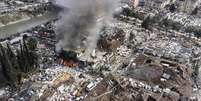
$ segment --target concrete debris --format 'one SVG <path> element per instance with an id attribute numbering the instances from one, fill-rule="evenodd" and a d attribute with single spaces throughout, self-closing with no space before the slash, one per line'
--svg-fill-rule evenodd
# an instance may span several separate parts
<path id="1" fill-rule="evenodd" d="M 84 43 L 84 47 L 75 46 L 76 48 L 66 48 L 62 42 L 63 36 L 55 29 L 59 29 L 57 23 L 62 23 L 61 16 L 55 16 L 44 23 L 34 26 L 29 26 L 28 30 L 23 31 L 19 30 L 15 30 L 9 37 L 0 37 L 0 56 L 6 57 L 0 65 L 0 88 L 0 100 L 17 101 L 108 101 L 201 101 L 201 67 L 201 56 L 200 23 L 201 12 L 197 9 L 201 8 L 201 0 L 121 0 L 118 5 L 113 5 L 114 2 L 103 2 L 109 7 L 103 10 L 108 9 L 110 13 L 114 13 L 112 18 L 104 18 L 112 15 L 105 15 L 98 18 L 89 17 L 96 16 L 96 10 L 89 8 L 94 8 L 101 9 L 101 4 L 93 5 L 84 11 L 90 11 L 83 16 L 77 15 L 76 24 L 71 24 L 73 28 L 67 28 L 73 32 L 78 32 L 75 30 L 80 30 L 87 34 L 79 33 L 70 33 L 73 39 L 65 40 L 69 45 L 78 43 Z M 21 27 L 16 22 L 22 22 L 26 19 L 42 16 L 47 14 L 51 16 L 51 14 L 56 15 L 61 11 L 67 13 L 74 14 L 72 7 L 64 7 L 58 4 L 64 3 L 64 0 L 27 0 L 4 0 L 0 2 L 0 29 L 6 27 L 10 33 L 8 26 Z M 27 73 L 21 72 L 17 71 L 23 67 L 14 64 L 20 63 L 26 66 L 25 71 L 30 66 L 27 64 L 35 61 L 26 60 L 33 51 L 38 60 L 35 66 L 36 69 Z M 88 35 L 94 35 L 89 30 L 86 21 L 82 21 L 79 16 L 87 19 L 91 21 L 90 23 L 97 23 L 97 26 L 89 25 L 95 30 L 97 39 L 92 39 L 94 43 L 86 42 Z M 23 56 L 18 55 L 14 58 L 13 56 L 20 53 L 20 51 L 26 50 L 35 46 L 35 50 L 30 50 Z M 82 11 L 81 7 L 82 3 L 74 1 L 77 11 Z M 17 72 L 17 80 L 11 78 Z M 93 44 L 98 47 L 90 47 L 88 43 Z M 109 6 L 117 8 L 111 10 Z M 58 50 L 57 45 L 62 45 Z M 19 61 L 15 61 L 20 59 L 26 62 Z M 97 22 L 92 22 L 96 18 Z M 103 19 L 110 20 L 104 22 Z M 102 26 L 98 26 L 100 21 Z M 74 38 L 74 34 L 79 38 Z M 5 70 L 5 66 L 10 67 Z M 65 34 L 70 32 L 61 32 Z M 4 55 L 5 52 L 10 54 Z M 35 43 L 34 39 L 38 42 Z"/>
<path id="2" fill-rule="evenodd" d="M 117 48 L 117 54 L 124 57 L 128 57 L 131 52 L 132 51 L 125 46 L 119 46 L 121 47 Z"/>

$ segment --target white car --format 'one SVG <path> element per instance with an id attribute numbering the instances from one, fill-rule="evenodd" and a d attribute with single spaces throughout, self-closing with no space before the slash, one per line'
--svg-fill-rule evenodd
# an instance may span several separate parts
<path id="1" fill-rule="evenodd" d="M 89 92 L 90 91 L 97 85 L 93 82 L 92 82 L 88 84 L 86 88 Z"/>

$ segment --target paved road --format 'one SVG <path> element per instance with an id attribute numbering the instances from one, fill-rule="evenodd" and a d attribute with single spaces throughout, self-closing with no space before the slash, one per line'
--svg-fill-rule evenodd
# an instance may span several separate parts
<path id="1" fill-rule="evenodd" d="M 56 16 L 51 16 L 47 14 L 47 15 L 42 16 L 30 19 L 30 20 L 18 22 L 18 23 L 13 24 L 2 27 L 0 27 L 0 38 L 3 38 L 8 37 L 13 34 L 17 34 L 16 33 L 25 31 L 32 28 L 36 26 L 47 22 L 55 17 Z"/>

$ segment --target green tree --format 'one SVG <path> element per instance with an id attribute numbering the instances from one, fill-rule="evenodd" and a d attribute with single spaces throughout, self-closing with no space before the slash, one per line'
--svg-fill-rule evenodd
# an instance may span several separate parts
<path id="1" fill-rule="evenodd" d="M 10 61 L 6 51 L 4 47 L 0 44 L 0 60 L 2 67 L 2 72 L 5 77 L 8 81 L 8 85 L 9 84 L 14 86 L 16 84 L 14 84 L 17 80 L 17 73 L 15 68 L 13 68 L 11 61 Z"/>
<path id="2" fill-rule="evenodd" d="M 146 29 L 150 29 L 151 27 L 150 28 L 151 22 L 151 17 L 149 15 L 146 19 L 145 17 L 145 20 L 142 22 L 141 27 Z"/>
<path id="3" fill-rule="evenodd" d="M 12 50 L 9 44 L 7 44 L 7 53 L 8 57 L 11 62 L 13 67 L 18 70 L 19 68 L 19 66 L 17 62 L 17 57 L 16 56 Z"/>
<path id="4" fill-rule="evenodd" d="M 36 38 L 29 38 L 27 44 L 28 44 L 28 48 L 32 51 L 35 51 L 37 47 L 37 43 L 38 43 Z"/>
<path id="5" fill-rule="evenodd" d="M 173 13 L 175 12 L 177 8 L 176 9 L 175 4 L 171 4 L 169 8 L 170 12 Z"/>
<path id="6" fill-rule="evenodd" d="M 26 74 L 36 69 L 38 61 L 38 57 L 36 52 L 35 50 L 37 45 L 38 44 L 33 42 L 35 41 L 29 41 L 31 42 L 29 43 L 26 42 L 26 40 L 23 40 L 23 43 L 20 44 L 20 49 L 17 49 L 15 54 L 9 43 L 8 45 L 7 43 L 7 47 L 3 47 L 0 43 L 0 59 L 1 69 L 1 73 L 5 79 L 4 78 L 4 82 L 7 81 L 7 84 L 14 86 L 17 81 L 20 81 L 22 75 L 26 75 L 24 76 L 28 75 Z M 30 44 L 34 46 L 30 46 L 29 48 L 28 44 L 32 43 Z"/>

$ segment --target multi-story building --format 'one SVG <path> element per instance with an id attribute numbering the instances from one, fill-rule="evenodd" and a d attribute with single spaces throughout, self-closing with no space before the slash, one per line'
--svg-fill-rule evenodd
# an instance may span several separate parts
<path id="1" fill-rule="evenodd" d="M 136 7 L 139 5 L 139 0 L 132 0 L 133 6 Z"/>
<path id="2" fill-rule="evenodd" d="M 176 0 L 140 0 L 144 2 L 145 6 L 151 7 L 158 8 L 158 9 L 163 8 L 167 5 Z"/>
<path id="3" fill-rule="evenodd" d="M 180 11 L 187 13 L 193 12 L 191 11 L 195 9 L 194 8 L 197 6 L 197 2 L 198 4 L 200 0 L 184 0 L 182 1 L 177 1 L 177 3 L 179 6 Z"/>

